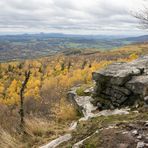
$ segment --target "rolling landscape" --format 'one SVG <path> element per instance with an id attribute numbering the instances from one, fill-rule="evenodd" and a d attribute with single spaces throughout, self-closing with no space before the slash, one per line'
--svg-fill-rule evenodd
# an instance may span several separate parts
<path id="1" fill-rule="evenodd" d="M 129 0 L 128 3 L 123 0 L 87 0 L 62 0 L 35 0 L 6 0 L 0 2 L 0 101 L 0 148 L 148 148 L 148 35 L 147 31 L 148 27 L 148 14 L 147 1 L 143 0 Z"/>
<path id="2" fill-rule="evenodd" d="M 102 51 L 109 50 L 127 45 L 132 44 L 134 44 L 140 42 L 145 42 L 148 40 L 148 36 L 129 37 L 119 36 L 103 36 L 77 35 L 56 34 L 45 34 L 41 33 L 43 34 L 36 34 L 32 35 L 27 34 L 21 35 L 14 35 L 0 36 L 0 61 L 9 61 L 19 59 L 27 59 L 40 57 L 54 55 L 58 53 L 62 53 L 67 55 L 72 54 L 79 54 L 86 51 Z"/>
<path id="3" fill-rule="evenodd" d="M 83 113 L 81 113 L 73 103 L 71 104 L 67 98 L 67 94 L 72 87 L 79 86 L 76 91 L 79 96 L 86 96 L 84 92 L 87 88 L 94 86 L 92 79 L 92 73 L 97 70 L 101 69 L 114 62 L 129 62 L 134 60 L 143 55 L 148 54 L 148 43 L 141 42 L 114 48 L 109 50 L 104 48 L 103 50 L 95 49 L 89 49 L 77 50 L 82 52 L 75 53 L 76 50 L 70 49 L 59 50 L 55 53 L 51 54 L 50 50 L 43 56 L 43 50 L 33 50 L 28 49 L 28 56 L 22 56 L 22 50 L 19 51 L 14 49 L 2 50 L 5 55 L 5 59 L 1 59 L 0 68 L 0 116 L 1 120 L 0 139 L 1 137 L 0 147 L 23 147 L 27 148 L 34 147 L 38 147 L 57 138 L 61 135 L 71 132 L 68 129 L 71 124 L 72 123 L 82 117 L 83 117 Z M 78 135 L 75 135 L 75 129 L 72 133 L 74 140 L 68 142 L 58 147 L 67 147 L 72 146 L 74 141 L 77 142 L 77 138 L 82 139 L 92 133 L 93 131 L 99 127 L 95 124 L 102 120 L 106 121 L 105 125 L 100 125 L 104 127 L 113 123 L 104 117 L 98 117 L 93 121 L 89 120 L 84 123 L 78 123 L 78 128 L 81 128 L 82 124 L 89 124 L 89 127 L 84 127 Z M 20 119 L 19 115 L 20 103 L 20 92 L 21 84 L 25 78 L 25 72 L 29 69 L 31 74 L 24 93 L 25 100 L 24 101 L 25 123 L 25 133 L 22 138 L 20 126 Z M 109 118 L 118 118 L 114 121 L 117 122 L 119 118 L 122 122 L 125 117 L 128 122 L 130 116 L 133 117 L 130 122 L 135 122 L 144 116 L 147 120 L 147 115 L 142 108 L 139 115 L 133 114 L 131 111 L 130 115 L 122 116 L 124 115 L 114 115 Z M 96 147 L 100 143 L 86 141 L 87 145 L 91 145 L 90 147 Z M 36 52 L 40 52 L 40 54 L 35 54 Z M 112 134 L 107 136 L 112 137 Z M 11 60 L 10 54 L 13 58 Z M 92 131 L 91 128 L 95 128 Z"/>

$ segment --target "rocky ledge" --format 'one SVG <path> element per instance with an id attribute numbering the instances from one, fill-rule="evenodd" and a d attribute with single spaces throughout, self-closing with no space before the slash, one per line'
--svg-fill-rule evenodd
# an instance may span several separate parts
<path id="1" fill-rule="evenodd" d="M 127 63 L 122 62 L 116 63 L 114 63 L 110 65 L 104 69 L 100 71 L 97 71 L 93 73 L 93 80 L 95 80 L 96 84 L 94 91 L 93 97 L 94 99 L 94 104 L 99 106 L 98 107 L 101 109 L 113 109 L 118 107 L 129 106 L 134 104 L 137 102 L 145 102 L 145 104 L 148 104 L 148 56 L 143 56 L 134 61 Z"/>

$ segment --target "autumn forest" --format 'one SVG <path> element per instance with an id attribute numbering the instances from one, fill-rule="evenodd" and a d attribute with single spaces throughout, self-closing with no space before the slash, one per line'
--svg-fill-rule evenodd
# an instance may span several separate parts
<path id="1" fill-rule="evenodd" d="M 100 69 L 112 63 L 117 61 L 124 62 L 128 62 L 138 58 L 139 55 L 147 53 L 147 44 L 137 44 L 123 47 L 114 50 L 108 51 L 104 51 L 92 53 L 82 53 L 77 55 L 73 55 L 67 56 L 63 54 L 59 54 L 54 56 L 40 58 L 32 60 L 19 60 L 19 61 L 0 63 L 0 123 L 1 124 L 0 131 L 0 138 L 1 140 L 0 145 L 5 146 L 5 139 L 9 140 L 9 146 L 14 147 L 19 144 L 23 147 L 35 147 L 55 138 L 60 134 L 65 132 L 69 125 L 72 120 L 79 118 L 80 114 L 75 109 L 72 104 L 68 101 L 67 97 L 67 93 L 71 87 L 81 85 L 82 90 L 78 90 L 83 92 L 83 87 L 88 87 L 93 85 L 92 76 L 92 72 Z M 20 117 L 19 113 L 20 105 L 20 91 L 22 83 L 25 78 L 25 72 L 29 70 L 31 74 L 24 93 L 24 109 L 25 131 L 27 136 L 23 137 L 23 142 L 20 133 Z"/>

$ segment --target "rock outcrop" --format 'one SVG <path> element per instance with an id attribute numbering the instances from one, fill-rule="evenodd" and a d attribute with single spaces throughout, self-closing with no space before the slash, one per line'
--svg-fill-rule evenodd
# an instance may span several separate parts
<path id="1" fill-rule="evenodd" d="M 91 118 L 102 116 L 120 115 L 125 114 L 123 115 L 128 114 L 129 114 L 129 110 L 128 108 L 120 109 L 109 110 L 105 110 L 98 112 L 97 106 L 95 106 L 92 104 L 93 100 L 94 99 L 90 96 L 78 96 L 76 92 L 77 89 L 79 89 L 79 87 L 73 87 L 68 93 L 67 95 L 69 102 L 73 104 L 77 110 L 83 117 L 79 119 L 79 121 L 86 120 L 90 119 Z M 85 93 L 86 95 L 92 93 L 93 90 L 92 87 L 90 88 L 85 90 Z"/>
<path id="2" fill-rule="evenodd" d="M 91 96 L 78 96 L 76 92 L 76 90 L 80 87 L 74 87 L 68 92 L 67 97 L 68 95 L 68 100 L 72 103 L 80 114 L 83 115 L 85 119 L 87 119 L 93 116 L 95 115 L 92 113 L 92 112 L 96 110 L 98 108 L 91 103 L 93 99 Z M 88 92 L 87 90 L 86 95 Z"/>
<path id="3" fill-rule="evenodd" d="M 96 86 L 94 90 L 94 101 L 97 106 L 101 109 L 111 109 L 115 108 L 129 105 L 133 105 L 136 101 L 137 100 L 147 100 L 148 96 L 148 56 L 143 56 L 145 57 L 141 57 L 136 60 L 129 63 L 124 63 L 122 62 L 118 63 L 114 63 L 110 65 L 104 69 L 100 71 L 97 71 L 93 73 L 93 80 L 95 80 L 96 84 Z"/>

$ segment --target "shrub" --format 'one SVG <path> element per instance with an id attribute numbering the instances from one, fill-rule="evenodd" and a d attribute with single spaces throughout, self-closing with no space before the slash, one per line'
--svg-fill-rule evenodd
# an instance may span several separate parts
<path id="1" fill-rule="evenodd" d="M 84 90 L 86 90 L 82 87 L 79 87 L 76 91 L 77 95 L 80 96 L 84 96 L 85 95 Z"/>
<path id="2" fill-rule="evenodd" d="M 62 98 L 59 103 L 60 104 L 56 104 L 58 105 L 54 107 L 55 113 L 58 120 L 63 120 L 61 121 L 65 120 L 63 121 L 68 120 L 72 120 L 76 119 L 77 115 L 77 113 L 73 105 L 68 102 L 65 98 Z"/>

